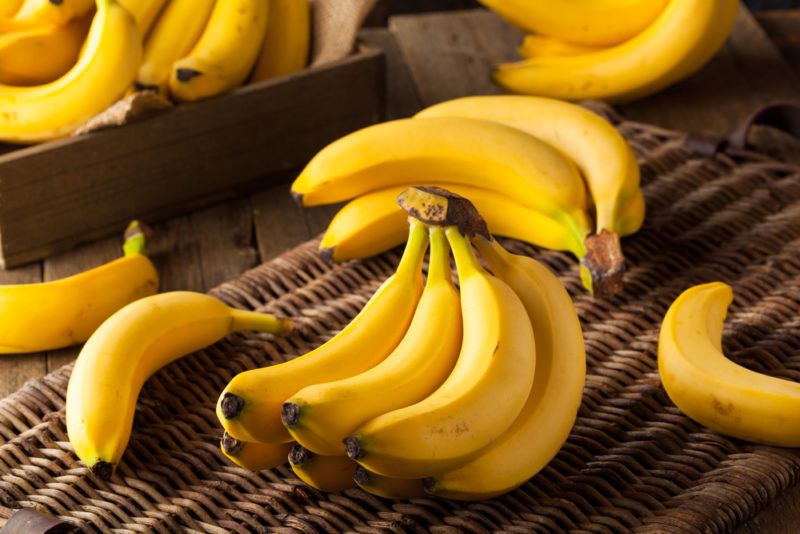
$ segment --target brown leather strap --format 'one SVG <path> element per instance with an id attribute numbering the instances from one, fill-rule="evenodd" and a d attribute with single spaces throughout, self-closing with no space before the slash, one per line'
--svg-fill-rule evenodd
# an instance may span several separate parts
<path id="1" fill-rule="evenodd" d="M 23 508 L 14 513 L 0 530 L 0 534 L 66 534 L 76 532 L 75 526 L 46 514 L 32 510 Z"/>
<path id="2" fill-rule="evenodd" d="M 795 102 L 776 102 L 765 105 L 757 109 L 752 113 L 733 130 L 727 138 L 727 145 L 735 148 L 742 149 L 746 148 L 748 136 L 753 125 L 757 124 L 770 126 L 782 130 L 800 138 L 800 101 Z"/>

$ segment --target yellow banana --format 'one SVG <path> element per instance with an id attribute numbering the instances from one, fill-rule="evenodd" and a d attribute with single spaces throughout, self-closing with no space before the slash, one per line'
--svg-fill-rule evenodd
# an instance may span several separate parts
<path id="1" fill-rule="evenodd" d="M 128 303 L 156 293 L 158 288 L 158 276 L 152 263 L 144 254 L 144 237 L 137 223 L 132 223 L 128 230 L 124 248 L 125 256 L 104 265 L 70 277 L 47 283 L 0 286 L 0 353 L 28 353 L 54 349 L 81 343 L 87 340 L 103 321 Z"/>
<path id="2" fill-rule="evenodd" d="M 253 330 L 281 334 L 290 329 L 290 323 L 267 314 L 234 309 L 207 295 L 189 292 L 170 292 L 141 299 L 126 306 L 107 319 L 91 336 L 79 354 L 69 382 L 66 398 L 66 417 L 68 436 L 78 457 L 100 478 L 109 478 L 120 460 L 130 437 L 136 403 L 140 390 L 147 378 L 160 368 L 182 356 L 208 346 L 234 331 Z"/>
<path id="3" fill-rule="evenodd" d="M 289 462 L 292 469 L 299 479 L 311 486 L 322 491 L 331 492 L 337 492 L 350 488 L 355 485 L 353 478 L 355 473 L 356 463 L 344 456 L 325 456 L 317 455 L 299 445 L 295 444 L 289 454 Z"/>
<path id="4" fill-rule="evenodd" d="M 586 203 L 585 188 L 576 167 L 553 147 L 515 128 L 483 120 L 443 117 L 396 120 L 368 127 L 346 136 L 329 145 L 313 158 L 292 185 L 292 193 L 307 206 L 338 202 L 372 191 L 398 185 L 413 185 L 419 180 L 484 188 L 509 196 L 566 226 L 581 242 L 591 229 L 585 213 Z"/>
<path id="5" fill-rule="evenodd" d="M 628 143 L 614 127 L 600 116 L 582 107 L 550 98 L 510 95 L 506 96 L 482 96 L 461 98 L 435 105 L 419 113 L 417 117 L 461 117 L 493 121 L 519 129 L 553 146 L 570 158 L 580 170 L 589 188 L 596 209 L 596 232 L 604 230 L 626 236 L 619 224 L 623 206 L 639 192 L 640 180 L 639 167 Z"/>
<path id="6" fill-rule="evenodd" d="M 217 95 L 229 91 L 242 84 L 248 77 L 257 59 L 267 29 L 269 4 L 264 0 L 217 0 L 212 11 L 205 30 L 188 56 L 174 63 L 169 82 L 170 94 L 179 101 L 193 101 Z"/>
<path id="7" fill-rule="evenodd" d="M 381 286 L 355 318 L 335 336 L 323 345 L 305 355 L 277 365 L 246 371 L 235 376 L 222 393 L 217 405 L 217 415 L 224 429 L 233 436 L 244 441 L 279 442 L 292 441 L 281 420 L 281 406 L 285 400 L 309 385 L 338 380 L 359 374 L 373 367 L 386 358 L 402 340 L 410 323 L 422 291 L 421 263 L 427 246 L 427 232 L 423 224 L 411 221 L 407 246 L 396 272 Z"/>
<path id="8" fill-rule="evenodd" d="M 681 294 L 671 306 L 664 319 L 659 336 L 658 365 L 663 385 L 670 398 L 687 416 L 717 432 L 757 443 L 790 447 L 800 447 L 800 384 L 752 371 L 729 360 L 722 351 L 721 342 L 726 311 L 733 298 L 732 288 L 720 281 L 692 287 Z"/>
<path id="9" fill-rule="evenodd" d="M 485 499 L 505 493 L 519 486 L 543 468 L 557 454 L 570 432 L 580 405 L 585 379 L 585 353 L 580 323 L 572 301 L 560 281 L 544 266 L 531 258 L 510 254 L 495 242 L 477 236 L 474 243 L 495 274 L 508 284 L 522 300 L 533 327 L 536 347 L 536 369 L 533 386 L 523 409 L 510 428 L 469 463 L 452 471 L 425 480 L 426 490 L 438 496 L 468 500 Z"/>
<path id="10" fill-rule="evenodd" d="M 251 82 L 256 82 L 293 73 L 302 69 L 307 65 L 310 42 L 310 8 L 308 0 L 269 0 L 269 20 L 263 44 L 251 78 Z"/>
<path id="11" fill-rule="evenodd" d="M 495 80 L 501 85 L 513 92 L 572 100 L 589 99 L 602 99 L 612 102 L 624 102 L 654 93 L 691 74 L 707 62 L 716 52 L 732 29 L 739 0 L 670 0 L 665 9 L 651 25 L 640 34 L 619 45 L 596 52 L 570 57 L 537 58 L 503 65 L 494 73 Z"/>
<path id="12" fill-rule="evenodd" d="M 147 37 L 144 46 L 143 59 L 136 78 L 136 86 L 141 89 L 156 89 L 163 94 L 167 93 L 169 79 L 174 62 L 189 53 L 196 43 L 206 25 L 216 0 L 171 0 Z"/>
<path id="13" fill-rule="evenodd" d="M 14 85 L 38 85 L 51 82 L 68 72 L 77 60 L 93 17 L 88 15 L 69 22 L 65 26 L 46 25 L 10 33 L 0 34 L 0 83 Z"/>
<path id="14" fill-rule="evenodd" d="M 600 2 L 593 0 L 479 0 L 485 5 L 499 14 L 514 25 L 526 31 L 582 45 L 597 46 L 605 46 L 617 44 L 632 38 L 650 26 L 667 4 L 667 0 L 605 0 Z"/>
<path id="15" fill-rule="evenodd" d="M 467 463 L 508 429 L 522 410 L 533 383 L 535 356 L 534 336 L 525 309 L 516 294 L 503 282 L 487 273 L 479 263 L 468 241 L 456 227 L 450 226 L 446 231 L 457 265 L 460 286 L 463 327 L 463 344 L 455 368 L 443 385 L 423 401 L 379 416 L 366 423 L 344 440 L 348 456 L 372 472 L 390 477 L 419 478 L 448 471 Z"/>
<path id="16" fill-rule="evenodd" d="M 541 35 L 535 35 L 531 34 L 524 37 L 523 42 L 518 51 L 520 55 L 527 59 L 546 57 L 566 57 L 584 54 L 601 50 L 602 48 L 598 46 L 594 46 L 577 44 Z"/>
<path id="17" fill-rule="evenodd" d="M 285 464 L 292 445 L 288 443 L 282 443 L 278 444 L 245 442 L 237 440 L 225 432 L 220 442 L 220 449 L 223 455 L 236 465 L 240 467 L 254 471 L 269 469 Z"/>
<path id="18" fill-rule="evenodd" d="M 119 0 L 117 1 L 133 15 L 139 29 L 140 34 L 143 38 L 147 36 L 153 24 L 156 20 L 163 8 L 167 0 Z"/>
<path id="19" fill-rule="evenodd" d="M 427 497 L 423 484 L 423 479 L 408 479 L 387 477 L 373 473 L 360 466 L 355 469 L 354 480 L 359 487 L 367 492 L 380 497 L 397 500 L 404 499 L 410 499 Z"/>
<path id="20" fill-rule="evenodd" d="M 89 31 L 85 48 L 76 65 L 66 74 L 52 83 L 33 87 L 21 87 L 0 85 L 0 141 L 19 143 L 31 143 L 61 137 L 69 134 L 88 119 L 110 106 L 124 93 L 134 80 L 141 55 L 141 42 L 136 25 L 131 15 L 113 0 L 97 0 L 98 9 Z"/>
<path id="21" fill-rule="evenodd" d="M 0 18 L 10 18 L 14 16 L 22 4 L 22 0 L 0 0 Z"/>
<path id="22" fill-rule="evenodd" d="M 21 21 L 27 21 L 60 25 L 65 25 L 70 21 L 88 14 L 95 5 L 95 0 L 62 0 L 58 1 L 46 0 L 24 0 L 22 4 L 14 16 L 14 19 Z"/>
<path id="23" fill-rule="evenodd" d="M 282 419 L 294 439 L 304 447 L 318 454 L 333 456 L 346 454 L 341 440 L 365 422 L 381 414 L 419 402 L 428 396 L 442 384 L 450 373 L 458 355 L 461 343 L 461 316 L 459 296 L 451 281 L 449 249 L 443 230 L 437 226 L 430 229 L 431 248 L 427 283 L 407 332 L 395 350 L 379 364 L 361 374 L 337 381 L 308 386 L 289 398 L 283 405 Z"/>

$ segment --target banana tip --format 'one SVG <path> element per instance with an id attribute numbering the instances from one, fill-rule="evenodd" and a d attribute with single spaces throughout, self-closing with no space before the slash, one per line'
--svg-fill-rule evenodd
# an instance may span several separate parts
<path id="1" fill-rule="evenodd" d="M 298 205 L 302 206 L 303 202 L 304 194 L 293 190 L 290 193 L 292 198 Z"/>
<path id="2" fill-rule="evenodd" d="M 295 466 L 301 466 L 311 459 L 314 455 L 312 452 L 298 444 L 292 445 L 292 447 L 288 456 L 288 459 L 291 464 Z"/>
<path id="3" fill-rule="evenodd" d="M 232 393 L 226 392 L 223 396 L 220 403 L 221 411 L 223 415 L 226 419 L 232 419 L 239 415 L 243 408 L 245 403 L 244 399 Z"/>
<path id="4" fill-rule="evenodd" d="M 226 432 L 225 432 L 220 442 L 220 444 L 225 453 L 234 456 L 236 455 L 243 445 L 243 443 L 232 436 Z"/>
<path id="5" fill-rule="evenodd" d="M 111 463 L 101 460 L 96 463 L 89 468 L 94 475 L 103 480 L 108 480 L 113 476 L 114 467 Z"/>
<path id="6" fill-rule="evenodd" d="M 329 247 L 325 248 L 320 248 L 320 256 L 323 261 L 330 265 L 334 264 L 334 259 L 335 247 Z"/>
<path id="7" fill-rule="evenodd" d="M 297 425 L 299 421 L 300 417 L 300 408 L 297 404 L 290 402 L 286 402 L 282 405 L 281 416 L 282 421 L 285 426 L 290 427 Z"/>
<path id="8" fill-rule="evenodd" d="M 354 481 L 358 484 L 363 485 L 368 483 L 370 479 L 370 474 L 365 468 L 361 466 L 357 466 L 354 475 Z"/>
<path id="9" fill-rule="evenodd" d="M 184 83 L 188 83 L 190 81 L 194 78 L 202 74 L 203 73 L 195 69 L 187 68 L 176 68 L 176 76 L 177 80 Z"/>
<path id="10" fill-rule="evenodd" d="M 346 453 L 349 458 L 353 460 L 357 460 L 364 456 L 364 452 L 356 437 L 351 436 L 345 438 L 343 442 L 345 446 Z"/>
<path id="11" fill-rule="evenodd" d="M 424 477 L 422 481 L 423 490 L 427 493 L 431 494 L 435 492 L 436 481 L 434 477 Z"/>

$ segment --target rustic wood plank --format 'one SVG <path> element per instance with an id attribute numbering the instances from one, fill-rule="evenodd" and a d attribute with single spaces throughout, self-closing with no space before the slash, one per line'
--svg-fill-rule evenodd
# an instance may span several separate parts
<path id="1" fill-rule="evenodd" d="M 267 261 L 302 242 L 310 237 L 303 208 L 293 201 L 289 193 L 291 181 L 282 182 L 249 197 L 252 206 L 256 240 L 261 261 Z"/>
<path id="2" fill-rule="evenodd" d="M 784 9 L 763 11 L 756 13 L 756 19 L 766 32 L 777 47 L 787 62 L 793 69 L 796 75 L 800 75 L 800 9 Z"/>
<path id="3" fill-rule="evenodd" d="M 437 11 L 456 10 L 460 10 L 477 7 L 480 5 L 477 0 L 379 0 L 376 4 L 365 21 L 365 25 L 370 26 L 386 26 L 389 17 L 394 15 Z"/>

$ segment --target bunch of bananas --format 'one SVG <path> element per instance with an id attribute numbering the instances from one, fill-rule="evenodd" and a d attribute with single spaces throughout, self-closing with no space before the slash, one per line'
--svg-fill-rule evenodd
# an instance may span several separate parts
<path id="1" fill-rule="evenodd" d="M 248 81 L 255 82 L 301 70 L 306 64 L 310 37 L 309 0 L 21 0 L 0 0 L 0 141 L 25 144 L 45 141 L 67 135 L 135 89 L 155 90 L 179 102 L 199 100 L 228 91 Z"/>
<path id="2" fill-rule="evenodd" d="M 296 442 L 289 454 L 290 465 L 301 479 L 322 490 L 335 491 L 357 484 L 368 491 L 385 497 L 408 498 L 428 493 L 458 499 L 480 499 L 508 492 L 534 475 L 557 453 L 572 427 L 581 398 L 585 375 L 585 356 L 580 323 L 569 295 L 554 274 L 531 258 L 510 254 L 492 239 L 485 224 L 469 200 L 440 188 L 414 187 L 399 195 L 399 203 L 409 215 L 408 240 L 396 272 L 383 284 L 354 319 L 334 337 L 310 353 L 278 365 L 246 371 L 233 378 L 220 396 L 216 411 L 226 433 L 221 444 L 222 452 L 238 464 L 255 470 L 277 464 L 288 443 Z M 454 255 L 460 289 L 453 286 L 449 252 Z M 423 284 L 422 262 L 430 243 L 427 277 Z M 487 272 L 476 257 L 474 245 L 495 274 Z"/>
<path id="3" fill-rule="evenodd" d="M 523 61 L 500 65 L 493 77 L 498 83 L 512 92 L 561 98 L 569 100 L 600 99 L 612 102 L 628 101 L 657 92 L 691 75 L 709 61 L 722 45 L 732 30 L 738 7 L 739 0 L 479 0 L 485 5 L 495 11 L 512 24 L 529 33 L 520 49 Z"/>
<path id="4" fill-rule="evenodd" d="M 479 96 L 453 100 L 425 109 L 412 119 L 397 120 L 362 129 L 330 144 L 315 156 L 291 186 L 293 195 L 307 206 L 339 202 L 356 197 L 336 214 L 320 244 L 324 255 L 336 261 L 359 258 L 382 252 L 402 243 L 405 230 L 404 216 L 393 205 L 398 192 L 414 183 L 445 187 L 472 200 L 486 219 L 492 233 L 523 240 L 546 248 L 570 251 L 581 260 L 583 284 L 606 296 L 619 291 L 624 264 L 618 238 L 636 232 L 644 221 L 645 203 L 639 184 L 639 168 L 634 154 L 620 133 L 604 119 L 582 107 L 553 99 L 524 96 Z"/>

